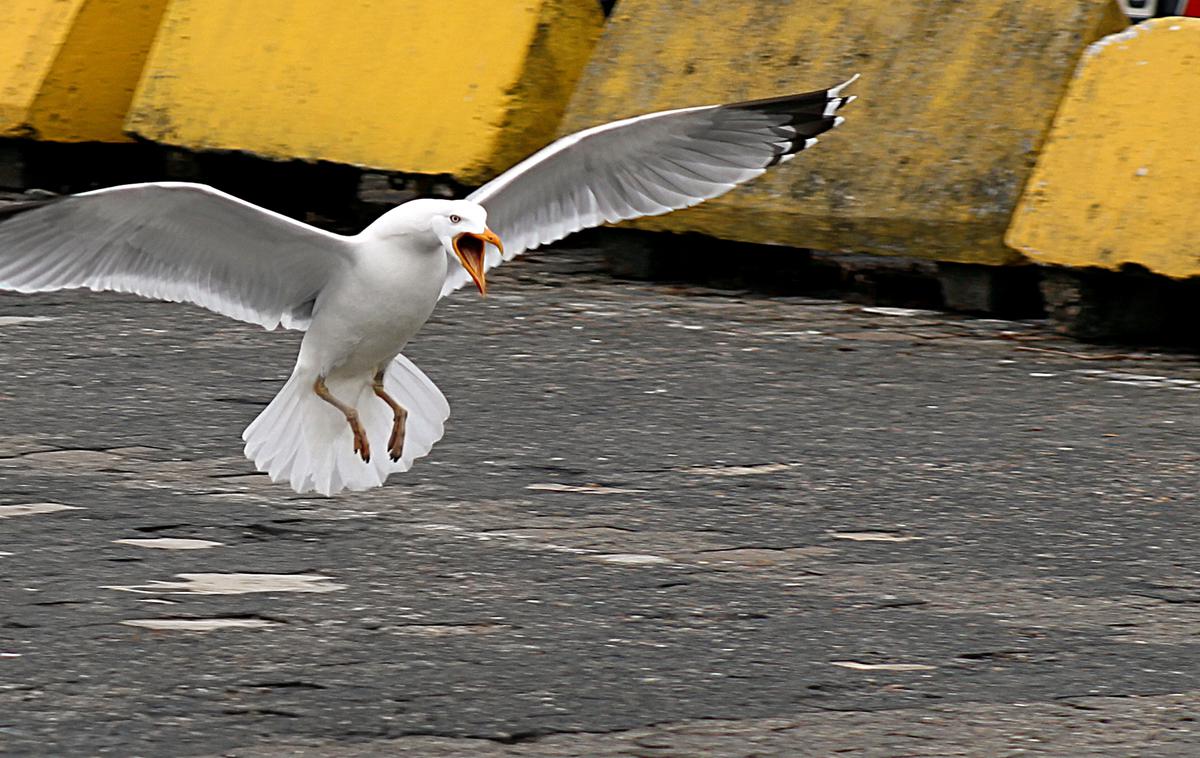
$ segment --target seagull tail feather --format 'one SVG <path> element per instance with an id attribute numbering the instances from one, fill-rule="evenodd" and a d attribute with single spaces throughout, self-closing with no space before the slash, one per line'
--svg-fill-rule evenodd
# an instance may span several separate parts
<path id="1" fill-rule="evenodd" d="M 384 381 L 385 391 L 408 410 L 404 448 L 400 461 L 391 461 L 387 448 L 393 421 L 391 409 L 372 392 L 372 375 L 327 378 L 327 385 L 334 396 L 356 408 L 371 448 L 371 462 L 364 462 L 354 451 L 352 431 L 341 413 L 316 395 L 312 388 L 318 375 L 298 366 L 280 392 L 243 433 L 246 456 L 275 482 L 286 481 L 299 493 L 314 492 L 329 496 L 344 490 L 363 490 L 381 486 L 389 474 L 406 471 L 442 437 L 449 407 L 440 390 L 410 361 L 400 354 L 388 365 Z"/>

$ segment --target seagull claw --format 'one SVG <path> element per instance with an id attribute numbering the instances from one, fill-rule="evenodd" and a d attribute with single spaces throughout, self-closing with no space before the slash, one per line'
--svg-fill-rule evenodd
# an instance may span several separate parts
<path id="1" fill-rule="evenodd" d="M 350 421 L 354 437 L 354 452 L 358 454 L 365 463 L 369 463 L 371 458 L 370 446 L 366 435 L 356 418 Z"/>
<path id="2" fill-rule="evenodd" d="M 405 415 L 395 414 L 392 432 L 389 441 L 389 451 L 390 457 L 393 462 L 397 462 L 401 459 L 405 437 Z"/>

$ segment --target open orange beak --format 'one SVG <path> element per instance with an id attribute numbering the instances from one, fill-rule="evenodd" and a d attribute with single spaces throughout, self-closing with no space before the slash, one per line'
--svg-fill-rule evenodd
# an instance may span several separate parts
<path id="1" fill-rule="evenodd" d="M 454 238 L 452 243 L 455 251 L 461 263 L 474 281 L 481 295 L 486 295 L 485 258 L 486 243 L 491 243 L 503 254 L 504 250 L 503 245 L 499 237 L 488 228 L 481 235 L 468 232 L 461 233 Z"/>

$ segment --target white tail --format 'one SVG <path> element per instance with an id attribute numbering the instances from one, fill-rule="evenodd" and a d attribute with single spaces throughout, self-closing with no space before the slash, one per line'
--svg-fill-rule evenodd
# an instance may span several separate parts
<path id="1" fill-rule="evenodd" d="M 371 374 L 350 378 L 327 378 L 327 386 L 334 396 L 357 409 L 371 448 L 371 461 L 367 464 L 354 452 L 352 431 L 342 414 L 315 394 L 312 387 L 317 376 L 297 369 L 274 399 L 243 432 L 246 456 L 275 481 L 288 481 L 298 493 L 315 491 L 328 496 L 344 490 L 364 490 L 382 485 L 389 474 L 407 471 L 416 459 L 425 455 L 442 436 L 450 408 L 441 392 L 412 362 L 400 354 L 390 363 L 385 375 L 385 390 L 408 411 L 403 455 L 399 461 L 391 461 L 386 448 L 394 420 L 390 408 L 371 391 Z"/>

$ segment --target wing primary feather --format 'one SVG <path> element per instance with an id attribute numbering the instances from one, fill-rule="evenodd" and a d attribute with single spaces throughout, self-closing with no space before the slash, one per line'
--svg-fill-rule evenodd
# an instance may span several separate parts
<path id="1" fill-rule="evenodd" d="M 20 272 L 23 287 L 30 292 L 43 291 L 44 283 L 49 280 L 50 275 L 71 264 L 73 259 L 70 255 L 59 252 L 62 248 L 58 246 L 53 253 L 46 255 L 35 261 L 29 266 Z"/>
<path id="2" fill-rule="evenodd" d="M 166 182 L 118 186 L 79 194 L 0 205 L 0 288 L 29 292 L 84 287 L 94 290 L 112 290 L 177 302 L 191 302 L 231 317 L 274 328 L 284 315 L 302 305 L 354 259 L 350 238 L 326 232 L 245 202 L 205 185 Z"/>
<path id="3" fill-rule="evenodd" d="M 680 162 L 674 155 L 668 152 L 664 152 L 660 157 L 661 160 L 670 165 L 677 171 L 683 174 L 690 176 L 694 181 L 707 184 L 723 184 L 726 183 L 712 176 L 703 173 L 696 167 L 701 164 L 688 164 Z"/>
<path id="4" fill-rule="evenodd" d="M 633 204 L 634 209 L 644 215 L 660 215 L 672 209 L 654 198 L 652 192 L 646 185 L 642 177 L 633 171 L 631 167 L 623 167 L 622 174 L 626 180 L 625 184 L 641 203 L 641 205 Z"/>
<path id="5" fill-rule="evenodd" d="M 490 224 L 506 242 L 504 260 L 583 228 L 603 223 L 660 214 L 718 196 L 815 144 L 818 136 L 844 122 L 836 113 L 856 97 L 841 93 L 857 79 L 857 75 L 834 87 L 787 96 L 657 112 L 584 129 L 550 144 L 470 194 L 468 198 L 485 206 Z M 469 280 L 459 265 L 452 266 L 442 290 L 444 295 Z"/>
<path id="6" fill-rule="evenodd" d="M 698 161 L 683 162 L 683 157 L 672 152 L 663 155 L 663 159 L 683 168 L 694 172 L 704 180 L 716 184 L 731 186 L 755 177 L 761 173 L 761 169 L 757 167 L 750 168 L 736 167 L 726 165 L 718 166 L 708 162 Z M 683 146 L 682 151 L 700 155 Z M 712 172 L 708 174 L 701 173 L 701 171 Z"/>
<path id="7" fill-rule="evenodd" d="M 663 171 L 653 162 L 643 163 L 643 169 L 657 177 L 661 187 L 669 191 L 680 199 L 672 202 L 674 208 L 686 207 L 707 195 L 703 192 L 699 193 L 681 188 L 671 176 Z"/>

